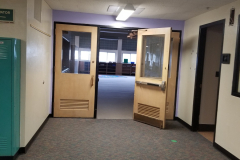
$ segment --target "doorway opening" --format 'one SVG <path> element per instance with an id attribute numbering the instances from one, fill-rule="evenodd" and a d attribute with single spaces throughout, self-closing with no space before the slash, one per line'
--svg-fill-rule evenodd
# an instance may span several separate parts
<path id="1" fill-rule="evenodd" d="M 174 119 L 175 111 L 175 102 L 177 83 L 177 79 L 181 35 L 181 31 L 172 31 L 171 28 L 156 28 L 135 30 L 126 28 L 120 29 L 109 28 L 102 26 L 92 26 L 86 25 L 55 22 L 54 61 L 54 84 L 53 117 L 77 117 L 107 119 L 133 119 L 139 121 L 149 124 L 157 122 L 158 126 L 164 128 L 165 119 Z M 163 77 L 159 77 L 143 74 L 143 71 L 151 69 L 158 72 L 159 66 Z M 159 97 L 152 93 L 156 91 L 162 95 L 161 104 L 159 102 Z M 137 38 L 132 32 L 139 33 L 140 40 L 137 47 Z M 139 72 L 134 71 L 141 68 L 146 68 L 140 73 L 145 76 L 138 76 Z M 139 57 L 136 52 L 138 45 L 143 51 L 139 50 Z M 135 72 L 137 76 L 141 80 L 135 81 Z M 148 92 L 155 96 L 154 100 L 149 100 L 152 98 Z M 103 105 L 102 112 L 101 118 L 101 101 Z M 138 86 L 137 97 L 136 96 L 136 86 Z M 110 44 L 104 43 L 104 41 L 110 42 Z M 143 87 L 147 92 L 141 90 Z M 141 59 L 143 54 L 145 58 Z M 141 38 L 145 38 L 144 42 Z M 166 37 L 166 44 L 164 40 Z M 145 102 L 142 102 L 143 98 Z"/>
<path id="2" fill-rule="evenodd" d="M 192 125 L 194 131 L 197 131 L 207 139 L 212 142 L 214 142 L 216 123 L 217 109 L 218 101 L 219 85 L 220 81 L 221 65 L 222 50 L 224 34 L 225 19 L 220 21 L 214 22 L 206 25 L 200 26 L 200 30 L 198 52 L 198 58 L 196 75 L 195 86 L 194 100 L 193 115 Z"/>
<path id="3" fill-rule="evenodd" d="M 127 36 L 134 31 L 137 31 L 137 29 L 125 29 L 101 28 L 100 26 L 99 42 L 100 42 L 99 46 L 98 57 L 99 62 L 97 71 L 99 80 L 98 85 L 98 91 L 96 119 L 133 119 L 133 106 L 134 100 L 135 78 L 135 74 L 137 51 L 137 37 L 133 37 L 132 39 Z M 180 47 L 181 31 L 173 31 L 172 34 L 171 49 L 169 61 L 168 94 L 167 98 L 166 109 L 166 119 L 174 120 L 175 115 L 175 103 L 177 84 L 178 67 L 179 61 Z"/>
<path id="4" fill-rule="evenodd" d="M 100 27 L 99 42 L 99 53 L 98 76 L 99 81 L 98 86 L 97 119 L 132 119 L 133 111 L 134 90 L 135 82 L 136 53 L 137 45 L 137 38 L 135 37 L 131 38 L 127 37 L 134 29 L 116 29 L 110 28 Z"/>

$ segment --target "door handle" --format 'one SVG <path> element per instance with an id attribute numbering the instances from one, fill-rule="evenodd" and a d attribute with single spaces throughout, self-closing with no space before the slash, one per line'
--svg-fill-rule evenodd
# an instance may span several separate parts
<path id="1" fill-rule="evenodd" d="M 166 81 L 162 81 L 162 82 L 159 86 L 163 92 L 164 90 L 165 92 L 166 86 Z"/>
<path id="2" fill-rule="evenodd" d="M 162 91 L 165 91 L 166 87 L 166 81 L 162 81 L 162 83 L 160 84 L 149 83 L 145 82 L 137 81 L 134 83 L 141 84 L 148 85 L 160 87 Z"/>
<path id="3" fill-rule="evenodd" d="M 91 88 L 94 84 L 94 76 L 91 76 L 91 80 L 90 82 Z"/>

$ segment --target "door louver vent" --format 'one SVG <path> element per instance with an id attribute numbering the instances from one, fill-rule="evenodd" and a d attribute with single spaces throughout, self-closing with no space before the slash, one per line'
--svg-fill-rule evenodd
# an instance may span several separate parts
<path id="1" fill-rule="evenodd" d="M 155 107 L 151 106 L 138 103 L 138 114 L 139 114 L 149 117 L 156 119 L 159 119 L 160 115 L 160 108 Z"/>
<path id="2" fill-rule="evenodd" d="M 65 109 L 78 109 L 85 110 L 89 110 L 89 100 L 85 100 L 69 99 L 60 99 L 60 109 L 64 110 Z"/>

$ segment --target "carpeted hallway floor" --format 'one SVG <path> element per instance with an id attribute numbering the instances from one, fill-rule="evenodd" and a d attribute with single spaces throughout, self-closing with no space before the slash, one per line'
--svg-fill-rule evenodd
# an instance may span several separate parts
<path id="1" fill-rule="evenodd" d="M 99 75 L 98 92 L 97 119 L 132 119 L 133 113 L 134 89 L 135 85 L 135 77 L 133 76 L 129 76 L 107 75 Z"/>
<path id="2" fill-rule="evenodd" d="M 163 130 L 141 123 L 130 120 L 89 119 L 69 118 L 50 118 L 47 123 L 34 142 L 26 154 L 18 156 L 18 160 L 81 160 L 79 159 L 88 160 L 143 160 L 147 159 L 156 160 L 227 160 L 227 158 L 213 147 L 211 142 L 210 142 L 196 132 L 192 132 L 187 129 L 176 121 L 167 121 L 167 129 Z M 178 142 L 173 142 L 170 140 L 175 140 Z"/>

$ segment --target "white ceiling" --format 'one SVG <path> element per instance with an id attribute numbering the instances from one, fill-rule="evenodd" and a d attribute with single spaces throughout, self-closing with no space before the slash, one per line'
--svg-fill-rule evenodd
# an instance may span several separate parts
<path id="1" fill-rule="evenodd" d="M 91 13 L 109 15 L 117 15 L 117 13 L 111 13 L 107 12 L 108 5 L 114 5 L 118 6 L 123 7 L 128 3 L 133 4 L 135 8 L 146 8 L 143 12 L 138 15 L 132 15 L 132 17 L 150 18 L 159 19 L 185 20 L 211 10 L 232 2 L 237 0 L 44 0 L 49 4 L 52 9 L 79 12 Z"/>

